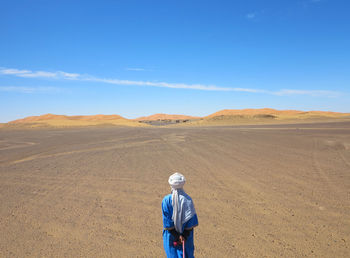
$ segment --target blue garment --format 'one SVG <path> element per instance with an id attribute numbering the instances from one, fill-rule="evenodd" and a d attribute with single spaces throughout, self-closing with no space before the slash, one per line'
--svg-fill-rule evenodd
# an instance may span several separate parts
<path id="1" fill-rule="evenodd" d="M 165 229 L 170 229 L 174 228 L 174 223 L 172 219 L 173 210 L 172 203 L 172 195 L 170 194 L 165 196 L 162 202 L 163 224 L 164 229 L 163 232 L 163 244 L 166 254 L 168 258 L 182 258 L 183 256 L 182 246 L 174 246 L 173 242 L 176 241 L 169 231 Z M 185 258 L 194 258 L 194 248 L 193 233 L 193 229 L 185 242 Z M 192 218 L 183 225 L 183 229 L 189 229 L 194 227 L 198 225 L 198 219 L 196 213 Z"/>

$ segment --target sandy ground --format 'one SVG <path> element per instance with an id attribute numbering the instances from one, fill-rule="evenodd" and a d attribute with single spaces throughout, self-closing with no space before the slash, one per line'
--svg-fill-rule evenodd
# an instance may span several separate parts
<path id="1" fill-rule="evenodd" d="M 161 203 L 163 196 L 169 193 L 168 176 L 175 171 L 183 172 L 187 178 L 186 190 L 194 200 L 200 224 L 195 230 L 196 257 L 350 257 L 350 123 L 332 123 L 332 124 L 190 128 L 115 128 L 55 129 L 0 131 L 0 257 L 163 257 Z"/>

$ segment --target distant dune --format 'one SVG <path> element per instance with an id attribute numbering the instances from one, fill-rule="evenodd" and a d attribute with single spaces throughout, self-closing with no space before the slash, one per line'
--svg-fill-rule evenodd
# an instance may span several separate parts
<path id="1" fill-rule="evenodd" d="M 118 126 L 148 126 L 135 121 L 124 118 L 118 115 L 101 115 L 79 116 L 70 116 L 62 115 L 46 114 L 39 116 L 32 116 L 12 121 L 2 126 L 3 127 L 21 128 L 54 127 L 70 127 L 93 126 L 105 126 L 109 125 Z"/>
<path id="2" fill-rule="evenodd" d="M 240 109 L 242 110 L 228 109 L 222 110 L 202 118 L 201 120 L 193 122 L 189 124 L 196 125 L 219 125 L 242 124 L 264 124 L 285 123 L 289 123 L 322 122 L 320 121 L 328 122 L 344 120 L 350 120 L 350 113 L 344 113 L 324 111 L 309 111 L 287 110 L 278 110 L 267 108 L 262 109 Z"/>
<path id="3" fill-rule="evenodd" d="M 0 124 L 0 128 L 22 128 L 61 127 L 94 126 L 125 126 L 138 127 L 143 126 L 160 125 L 152 122 L 148 124 L 148 121 L 166 121 L 165 124 L 173 125 L 176 120 L 177 126 L 186 125 L 198 126 L 223 125 L 256 124 L 294 123 L 317 122 L 350 121 L 350 113 L 344 113 L 324 111 L 309 111 L 287 110 L 278 110 L 267 108 L 262 109 L 243 109 L 239 110 L 233 109 L 227 109 L 219 111 L 204 117 L 199 117 L 183 115 L 157 114 L 136 118 L 138 119 L 127 119 L 119 115 L 99 115 L 77 116 L 72 116 L 49 114 L 38 116 L 32 116 L 12 121 L 8 123 Z"/>
<path id="4" fill-rule="evenodd" d="M 85 121 L 105 121 L 122 119 L 126 120 L 126 119 L 118 115 L 100 115 L 80 116 L 68 116 L 64 115 L 44 114 L 46 115 L 36 116 L 32 116 L 21 119 L 15 120 L 8 123 L 14 124 L 23 123 L 39 122 L 41 121 L 56 120 L 64 120 Z"/>
<path id="5" fill-rule="evenodd" d="M 199 119 L 200 117 L 189 116 L 185 115 L 179 115 L 161 114 L 153 114 L 155 115 L 146 116 L 135 119 L 133 120 L 140 121 L 148 121 L 165 120 L 178 120 L 195 119 Z"/>
<path id="6" fill-rule="evenodd" d="M 210 115 L 204 118 L 210 118 L 218 116 L 224 116 L 241 115 L 245 116 L 268 115 L 272 115 L 278 117 L 293 117 L 312 116 L 335 117 L 345 116 L 349 116 L 350 114 L 344 113 L 335 112 L 323 111 L 309 111 L 287 110 L 277 110 L 268 108 L 265 108 L 261 109 L 227 109 L 219 111 Z"/>

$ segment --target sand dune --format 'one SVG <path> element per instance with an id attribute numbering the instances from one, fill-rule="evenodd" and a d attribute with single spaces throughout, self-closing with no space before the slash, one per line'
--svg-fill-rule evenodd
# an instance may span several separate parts
<path id="1" fill-rule="evenodd" d="M 27 128 L 50 127 L 67 127 L 102 126 L 134 126 L 132 127 L 149 126 L 132 120 L 126 119 L 118 115 L 100 115 L 78 116 L 55 115 L 53 114 L 44 114 L 46 115 L 28 117 L 21 119 L 15 120 L 8 123 L 3 126 L 5 128 Z"/>
<path id="2" fill-rule="evenodd" d="M 185 125 L 196 126 L 218 125 L 261 124 L 291 123 L 306 122 L 317 122 L 346 121 L 350 121 L 350 113 L 345 113 L 318 111 L 279 110 L 266 108 L 262 109 L 244 109 L 240 110 L 228 109 L 222 110 L 201 118 L 202 117 L 189 116 L 185 115 L 157 114 L 141 117 L 134 119 L 127 119 L 119 115 L 102 115 L 72 116 L 47 114 L 39 116 L 32 116 L 12 121 L 6 124 L 0 124 L 0 128 L 25 128 L 48 127 L 61 127 L 94 126 L 129 126 L 136 127 L 156 125 L 167 125 L 166 122 L 161 124 L 152 123 L 152 121 L 169 121 L 168 125 L 175 126 L 174 121 L 179 120 L 186 121 Z M 185 124 L 180 123 L 175 125 L 181 126 Z M 151 121 L 148 125 L 147 122 Z"/>
<path id="3" fill-rule="evenodd" d="M 56 120 L 71 120 L 90 121 L 96 121 L 109 120 L 126 119 L 118 115 L 98 115 L 78 116 L 72 116 L 60 115 L 50 114 L 46 114 L 44 115 L 36 116 L 32 116 L 21 119 L 15 120 L 10 122 L 8 122 L 13 124 L 22 123 L 28 123 L 41 121 Z"/>
<path id="4" fill-rule="evenodd" d="M 249 124 L 270 124 L 293 123 L 306 123 L 319 122 L 346 121 L 350 120 L 350 113 L 345 113 L 322 111 L 309 111 L 287 110 L 278 110 L 267 108 L 263 109 L 248 109 L 236 110 L 230 109 L 222 110 L 207 116 L 197 121 L 194 121 L 189 124 L 194 125 L 216 125 Z"/>
<path id="5" fill-rule="evenodd" d="M 302 111 L 292 110 L 277 110 L 268 108 L 265 108 L 261 109 L 227 109 L 219 111 L 205 117 L 205 118 L 216 117 L 214 116 L 233 115 L 256 115 L 261 114 L 279 115 L 283 114 L 294 115 L 304 113 L 306 113 Z"/>
<path id="6" fill-rule="evenodd" d="M 277 118 L 290 118 L 292 117 L 297 118 L 301 118 L 303 117 L 308 118 L 313 116 L 326 117 L 341 117 L 350 116 L 350 113 L 345 113 L 325 111 L 309 111 L 287 110 L 278 110 L 267 108 L 261 109 L 240 109 L 242 110 L 228 109 L 222 110 L 205 117 L 203 118 L 211 118 L 219 116 L 231 116 L 238 115 L 250 117 L 249 116 L 269 115 L 274 116 Z"/>
<path id="7" fill-rule="evenodd" d="M 70 116 L 69 119 L 72 120 L 92 121 L 106 121 L 111 120 L 124 119 L 125 121 L 125 118 L 119 115 L 89 115 L 87 116 Z"/>
<path id="8" fill-rule="evenodd" d="M 177 120 L 194 119 L 199 119 L 200 117 L 189 116 L 185 115 L 180 115 L 162 114 L 155 114 L 153 115 L 136 118 L 135 120 L 139 121 L 143 121 L 148 120 L 146 121 L 164 120 Z"/>

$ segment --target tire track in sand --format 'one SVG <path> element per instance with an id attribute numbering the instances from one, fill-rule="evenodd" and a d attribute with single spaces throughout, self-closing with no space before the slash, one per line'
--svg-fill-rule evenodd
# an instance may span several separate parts
<path id="1" fill-rule="evenodd" d="M 340 192 L 337 186 L 333 183 L 329 177 L 328 173 L 324 171 L 321 166 L 319 160 L 317 156 L 317 149 L 319 146 L 317 139 L 314 139 L 314 145 L 312 153 L 312 160 L 313 166 L 316 171 L 318 175 L 320 180 L 322 180 L 329 189 L 330 190 L 334 193 L 340 194 Z"/>
<path id="2" fill-rule="evenodd" d="M 347 160 L 344 155 L 341 151 L 338 151 L 339 156 L 340 156 L 344 163 L 345 165 L 346 163 L 346 165 L 350 170 L 350 162 L 348 161 Z"/>
<path id="3" fill-rule="evenodd" d="M 81 150 L 77 150 L 62 152 L 51 154 L 43 155 L 41 154 L 37 154 L 33 155 L 20 159 L 15 160 L 10 162 L 7 163 L 11 165 L 21 163 L 38 159 L 49 158 L 57 157 L 61 156 L 74 154 L 81 153 L 87 153 L 93 151 L 105 151 L 123 148 L 134 147 L 141 146 L 148 143 L 153 142 L 157 142 L 160 140 L 154 139 L 150 140 L 148 140 L 140 142 L 129 143 L 125 144 L 115 145 L 107 147 L 100 147 L 92 148 Z"/>
<path id="4" fill-rule="evenodd" d="M 33 142 L 13 142 L 5 140 L 0 140 L 0 144 L 10 145 L 8 146 L 2 147 L 1 146 L 0 151 L 4 150 L 13 149 L 24 147 L 33 146 L 33 145 L 37 145 L 39 143 Z"/>

